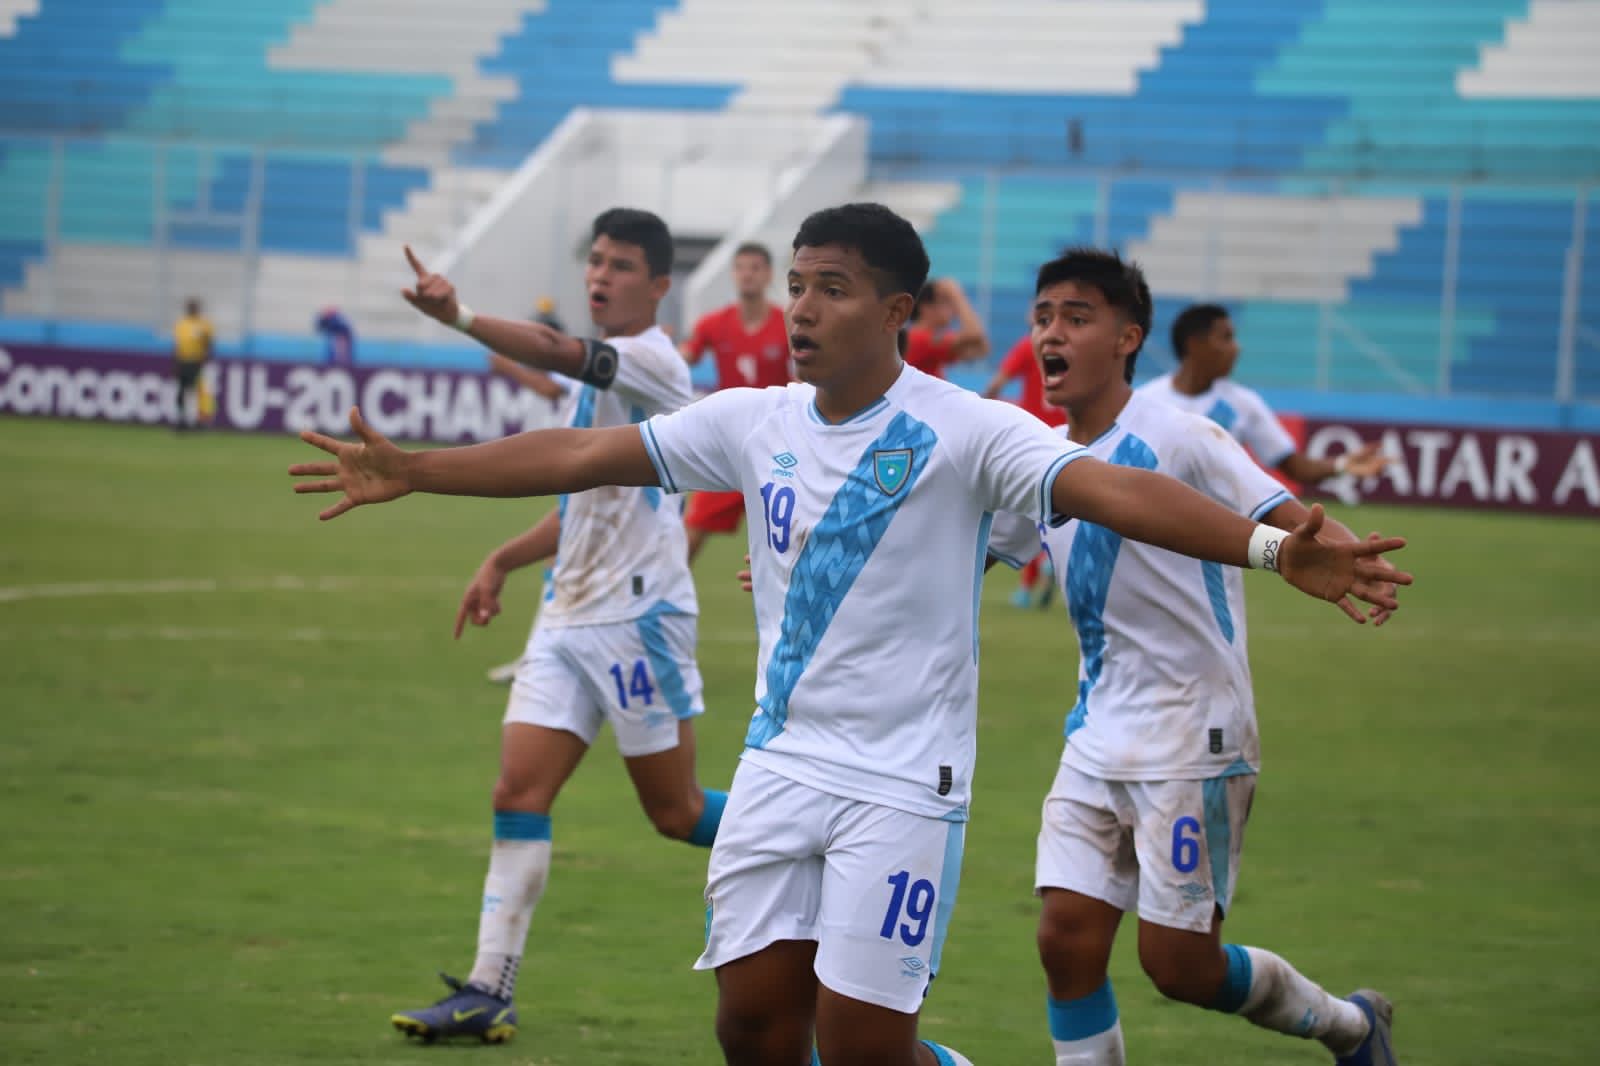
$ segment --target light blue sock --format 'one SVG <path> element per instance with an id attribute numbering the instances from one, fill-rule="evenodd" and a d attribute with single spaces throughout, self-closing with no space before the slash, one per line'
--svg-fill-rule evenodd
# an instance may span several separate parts
<path id="1" fill-rule="evenodd" d="M 1238 1013 L 1245 1004 L 1250 993 L 1253 977 L 1253 966 L 1249 955 L 1245 948 L 1234 944 L 1228 944 L 1223 946 L 1227 962 L 1225 978 L 1210 1009 L 1225 1013 Z"/>
<path id="2" fill-rule="evenodd" d="M 1063 1001 L 1047 997 L 1049 1023 L 1057 1066 L 1113 1066 L 1120 1066 L 1125 1060 L 1118 1010 L 1111 983 L 1108 977 L 1097 990 L 1082 998 Z"/>
<path id="3" fill-rule="evenodd" d="M 929 1040 L 921 1040 L 922 1044 L 932 1051 L 939 1066 L 974 1066 L 969 1060 L 958 1052 L 945 1046 Z"/>
<path id="4" fill-rule="evenodd" d="M 550 841 L 551 837 L 551 816 L 546 813 L 495 810 L 494 814 L 493 835 L 495 840 Z"/>
<path id="5" fill-rule="evenodd" d="M 688 838 L 689 843 L 702 847 L 709 847 L 713 844 L 727 800 L 727 793 L 723 791 L 707 789 L 704 792 L 704 807 L 701 815 Z"/>

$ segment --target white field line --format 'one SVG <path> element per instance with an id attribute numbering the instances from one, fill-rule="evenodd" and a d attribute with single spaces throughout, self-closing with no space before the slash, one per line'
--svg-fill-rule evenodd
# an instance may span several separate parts
<path id="1" fill-rule="evenodd" d="M 265 577 L 221 580 L 212 578 L 178 578 L 141 581 L 120 581 L 116 580 L 0 586 L 0 603 L 47 599 L 269 591 L 296 592 L 310 591 L 319 592 L 341 591 L 368 585 L 394 589 L 426 589 L 440 587 L 465 587 L 459 578 L 433 577 L 304 577 L 293 575 L 278 575 Z"/>
<path id="2" fill-rule="evenodd" d="M 0 642 L 30 642 L 64 640 L 119 642 L 143 641 L 164 642 L 211 642 L 364 643 L 436 641 L 441 644 L 450 643 L 447 627 L 441 634 L 432 630 L 400 631 L 346 630 L 305 627 L 285 629 L 248 629 L 228 627 L 196 627 L 152 624 L 141 626 L 99 626 L 53 625 L 0 627 Z M 755 632 L 741 633 L 729 631 L 698 634 L 700 643 L 756 646 Z"/>

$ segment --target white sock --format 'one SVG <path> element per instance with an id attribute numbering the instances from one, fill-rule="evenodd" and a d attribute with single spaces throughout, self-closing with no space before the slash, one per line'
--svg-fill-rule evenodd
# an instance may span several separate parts
<path id="1" fill-rule="evenodd" d="M 1120 1019 L 1112 1028 L 1084 1039 L 1067 1041 L 1053 1040 L 1056 1066 L 1125 1066 L 1126 1058 Z"/>
<path id="2" fill-rule="evenodd" d="M 501 817 L 497 811 L 497 832 L 485 881 L 476 959 L 468 981 L 509 1002 L 513 997 L 517 975 L 534 909 L 542 896 L 548 877 L 551 853 L 547 816 L 543 822 L 544 839 L 504 838 L 499 833 Z"/>
<path id="3" fill-rule="evenodd" d="M 1065 1001 L 1047 998 L 1050 1027 L 1057 1066 L 1125 1066 L 1125 1053 L 1120 1019 L 1112 986 L 1108 978 L 1097 991 L 1080 999 Z"/>
<path id="4" fill-rule="evenodd" d="M 1236 952 L 1248 957 L 1249 990 L 1237 1012 L 1256 1025 L 1282 1033 L 1320 1041 L 1337 1056 L 1347 1056 L 1357 1050 L 1367 1034 L 1369 1026 L 1366 1016 L 1354 1003 L 1333 996 L 1298 972 L 1290 963 L 1272 952 L 1257 948 L 1228 945 L 1230 981 L 1234 980 Z"/>

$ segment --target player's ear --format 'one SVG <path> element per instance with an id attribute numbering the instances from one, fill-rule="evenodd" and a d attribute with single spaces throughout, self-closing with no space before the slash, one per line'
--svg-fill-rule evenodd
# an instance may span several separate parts
<path id="1" fill-rule="evenodd" d="M 650 291 L 653 299 L 659 303 L 664 298 L 670 289 L 672 280 L 669 272 L 651 278 Z"/>
<path id="2" fill-rule="evenodd" d="M 1125 358 L 1134 354 L 1139 348 L 1143 339 L 1143 331 L 1136 323 L 1128 322 L 1124 326 L 1118 340 L 1117 347 L 1118 355 Z"/>
<path id="3" fill-rule="evenodd" d="M 889 297 L 885 302 L 886 314 L 886 325 L 894 332 L 898 333 L 908 322 L 915 304 L 915 299 L 910 293 L 898 293 Z"/>

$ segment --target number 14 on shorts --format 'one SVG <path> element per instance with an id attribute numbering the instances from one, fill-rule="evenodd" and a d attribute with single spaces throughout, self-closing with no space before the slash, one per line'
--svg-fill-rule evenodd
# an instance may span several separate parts
<path id="1" fill-rule="evenodd" d="M 630 705 L 630 696 L 645 706 L 653 705 L 655 689 L 651 681 L 645 659 L 638 659 L 632 665 L 630 670 L 622 663 L 614 663 L 609 670 L 615 682 L 618 704 L 621 709 L 626 710 Z"/>

